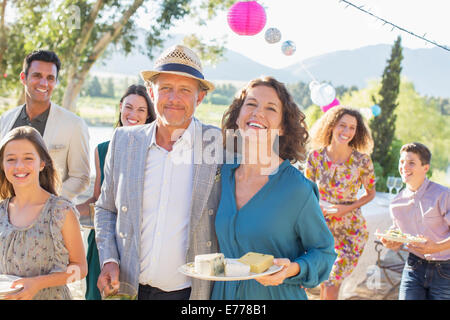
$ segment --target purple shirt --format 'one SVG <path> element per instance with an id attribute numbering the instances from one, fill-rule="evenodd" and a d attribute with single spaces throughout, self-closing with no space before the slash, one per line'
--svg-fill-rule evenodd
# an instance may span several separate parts
<path id="1" fill-rule="evenodd" d="M 399 228 L 403 233 L 407 233 L 414 236 L 422 235 L 431 240 L 437 242 L 450 238 L 450 189 L 446 187 L 425 179 L 417 191 L 413 192 L 406 187 L 393 199 L 390 205 L 390 214 L 394 224 L 393 227 Z M 450 250 L 447 250 L 431 254 L 422 255 L 415 252 L 411 249 L 408 250 L 423 259 L 432 260 L 450 260 Z"/>

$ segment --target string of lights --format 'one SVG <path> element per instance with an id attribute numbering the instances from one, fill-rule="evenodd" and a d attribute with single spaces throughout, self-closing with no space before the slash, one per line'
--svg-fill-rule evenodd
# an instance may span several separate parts
<path id="1" fill-rule="evenodd" d="M 343 2 L 343 3 L 347 4 L 346 8 L 350 6 L 355 8 L 363 12 L 372 16 L 378 20 L 383 22 L 383 25 L 388 25 L 392 26 L 392 30 L 397 29 L 423 40 L 447 51 L 450 51 L 450 49 L 447 47 L 443 45 L 439 44 L 434 41 L 425 38 L 426 33 L 422 36 L 416 34 L 408 30 L 388 21 L 380 17 L 365 9 L 364 10 L 364 5 L 360 6 L 358 6 L 346 0 L 339 0 L 339 2 Z"/>

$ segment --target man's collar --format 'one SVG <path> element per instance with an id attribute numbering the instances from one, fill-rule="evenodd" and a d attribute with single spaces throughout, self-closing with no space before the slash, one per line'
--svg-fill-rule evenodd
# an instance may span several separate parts
<path id="1" fill-rule="evenodd" d="M 26 104 L 24 104 L 20 113 L 19 117 L 23 120 L 27 120 L 28 118 L 28 116 L 26 112 Z"/>
<path id="2" fill-rule="evenodd" d="M 192 148 L 194 144 L 195 128 L 197 124 L 196 118 L 192 118 L 192 119 L 189 125 L 184 131 L 182 135 L 178 138 L 174 145 L 179 144 L 181 143 L 186 145 L 188 148 Z M 149 146 L 150 147 L 154 145 L 157 146 L 156 139 L 156 133 L 158 128 L 158 124 L 156 122 L 155 126 L 155 130 L 153 130 L 153 131 Z"/>
<path id="3" fill-rule="evenodd" d="M 416 197 L 420 198 L 424 193 L 428 186 L 430 182 L 426 177 L 420 186 L 416 191 L 413 191 L 406 186 L 405 191 L 405 196 L 411 198 L 411 197 L 418 198 Z"/>
<path id="4" fill-rule="evenodd" d="M 33 121 L 44 122 L 48 117 L 52 105 L 50 102 L 50 106 L 43 112 L 34 118 Z M 24 104 L 20 114 L 19 117 L 23 120 L 29 120 L 31 121 L 26 111 L 26 104 Z"/>

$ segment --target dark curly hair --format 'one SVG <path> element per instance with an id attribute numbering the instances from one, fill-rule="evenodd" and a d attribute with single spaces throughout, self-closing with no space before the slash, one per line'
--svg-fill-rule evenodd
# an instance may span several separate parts
<path id="1" fill-rule="evenodd" d="M 333 130 L 341 118 L 345 115 L 349 115 L 355 118 L 357 122 L 357 126 L 355 134 L 353 138 L 348 145 L 359 152 L 370 155 L 373 149 L 373 141 L 369 127 L 365 122 L 361 114 L 358 110 L 349 107 L 341 106 L 337 106 L 329 110 L 319 119 L 315 122 L 311 129 L 311 149 L 314 150 L 331 145 Z"/>
<path id="2" fill-rule="evenodd" d="M 282 103 L 282 128 L 283 135 L 279 137 L 279 147 L 278 156 L 284 160 L 288 159 L 291 163 L 300 162 L 304 162 L 306 158 L 306 146 L 309 136 L 305 120 L 305 116 L 293 99 L 284 84 L 269 76 L 263 76 L 252 80 L 236 94 L 234 100 L 224 114 L 222 120 L 222 125 L 223 143 L 225 148 L 227 139 L 226 130 L 231 129 L 238 130 L 237 120 L 248 93 L 249 89 L 259 86 L 266 86 L 274 89 Z M 234 151 L 237 152 L 236 147 L 238 143 L 234 143 L 235 149 Z"/>

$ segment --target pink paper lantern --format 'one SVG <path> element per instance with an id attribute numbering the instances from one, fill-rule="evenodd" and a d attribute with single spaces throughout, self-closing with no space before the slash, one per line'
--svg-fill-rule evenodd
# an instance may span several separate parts
<path id="1" fill-rule="evenodd" d="M 336 97 L 329 105 L 323 106 L 321 108 L 323 112 L 325 112 L 332 108 L 332 107 L 336 106 L 340 104 L 339 100 Z"/>
<path id="2" fill-rule="evenodd" d="M 230 27 L 234 32 L 240 35 L 254 35 L 259 33 L 264 27 L 266 23 L 266 14 L 264 8 L 256 1 L 238 1 L 228 10 L 227 20 Z"/>

